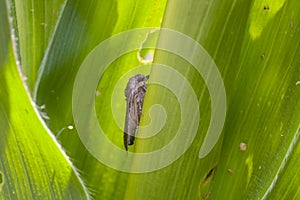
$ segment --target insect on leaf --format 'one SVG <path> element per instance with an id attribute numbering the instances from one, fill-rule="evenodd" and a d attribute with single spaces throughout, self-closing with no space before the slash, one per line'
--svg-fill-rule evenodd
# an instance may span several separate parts
<path id="1" fill-rule="evenodd" d="M 143 104 L 146 91 L 147 88 L 146 83 L 149 77 L 149 75 L 146 76 L 142 74 L 137 74 L 129 79 L 125 91 L 124 90 L 125 93 L 127 104 L 125 121 L 124 134 L 124 145 L 127 152 L 128 148 L 128 145 L 132 145 L 134 143 L 135 135 L 138 129 L 139 124 L 142 113 Z"/>

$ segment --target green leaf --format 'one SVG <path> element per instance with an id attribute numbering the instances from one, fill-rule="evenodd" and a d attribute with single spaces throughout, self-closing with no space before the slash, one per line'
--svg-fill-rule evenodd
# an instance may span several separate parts
<path id="1" fill-rule="evenodd" d="M 11 7 L 15 9 L 16 24 L 16 28 L 18 35 L 20 52 L 20 56 L 22 59 L 22 71 L 27 78 L 27 83 L 30 91 L 32 91 L 37 78 L 37 72 L 40 66 L 45 53 L 45 52 L 55 28 L 57 21 L 64 5 L 64 1 L 60 0 L 56 0 L 54 1 L 11 1 Z"/>
<path id="2" fill-rule="evenodd" d="M 0 78 L 5 81 L 0 86 L 0 131 L 1 136 L 0 191 L 1 197 L 14 199 L 16 197 L 65 199 L 70 198 L 124 199 L 299 199 L 299 175 L 300 83 L 300 53 L 299 4 L 298 0 L 258 1 L 204 1 L 200 0 L 174 1 L 79 1 L 7 1 L 1 0 L 1 24 L 4 30 L 0 34 Z M 152 125 L 155 129 L 166 119 L 165 123 L 159 131 L 141 128 L 138 134 L 150 138 L 137 138 L 134 145 L 120 161 L 131 162 L 131 153 L 145 153 L 161 149 L 172 142 L 180 128 L 186 132 L 180 144 L 166 155 L 159 155 L 144 162 L 134 157 L 132 167 L 147 166 L 165 161 L 181 148 L 187 147 L 187 151 L 170 165 L 158 170 L 140 174 L 119 172 L 98 161 L 86 148 L 78 135 L 72 113 L 72 98 L 75 78 L 81 66 L 101 42 L 124 31 L 146 27 L 154 27 L 146 34 L 129 37 L 121 44 L 107 52 L 107 57 L 116 54 L 126 46 L 141 43 L 139 47 L 113 61 L 105 71 L 99 82 L 94 99 L 98 121 L 107 137 L 116 147 L 123 149 L 122 133 L 126 102 L 123 92 L 129 77 L 137 73 L 150 74 L 141 125 Z M 213 62 L 207 62 L 208 54 L 197 54 L 196 48 L 191 49 L 188 43 L 184 44 L 177 40 L 172 41 L 174 48 L 187 52 L 187 56 L 198 61 L 208 74 L 203 75 L 189 62 L 176 54 L 162 49 L 146 49 L 150 46 L 162 47 L 170 40 L 161 32 L 154 29 L 159 27 L 172 29 L 191 37 L 206 50 L 218 68 L 226 90 L 226 119 L 222 133 L 214 147 L 204 158 L 199 158 L 199 152 L 207 138 L 207 133 L 216 114 L 212 104 L 221 105 L 221 101 L 216 101 L 211 91 L 219 89 L 218 84 L 209 85 L 208 80 L 218 80 L 210 70 Z M 110 157 L 117 157 L 111 149 L 99 145 L 97 149 Z M 154 62 L 169 66 L 170 72 L 162 72 L 162 66 L 147 64 L 154 54 Z M 176 84 L 176 93 L 171 88 L 153 83 L 158 80 Z M 187 84 L 192 88 L 199 106 L 193 106 Z M 14 31 L 18 42 L 14 43 L 14 55 L 9 36 Z M 183 76 L 186 82 L 177 81 L 175 71 Z M 12 28 L 8 29 L 8 15 L 12 20 Z M 176 94 L 186 98 L 183 105 Z M 7 13 L 6 1 L 11 7 L 11 13 Z M 198 126 L 195 138 L 191 130 Z M 191 114 L 182 118 L 185 109 Z M 198 122 L 197 107 L 201 114 Z M 63 151 L 71 158 L 69 162 Z M 28 96 L 27 89 L 35 102 Z M 43 118 L 37 116 L 36 109 Z M 43 119 L 51 132 L 45 127 Z M 164 109 L 155 104 L 161 104 Z"/>
<path id="3" fill-rule="evenodd" d="M 75 129 L 69 131 L 68 126 L 74 125 L 72 113 L 72 91 L 75 77 L 82 62 L 85 58 L 95 46 L 112 35 L 131 28 L 150 26 L 159 26 L 165 5 L 165 1 L 144 2 L 142 1 L 123 2 L 109 1 L 91 1 L 85 2 L 79 1 L 66 1 L 61 7 L 60 13 L 51 17 L 51 20 L 57 19 L 55 26 L 38 26 L 35 31 L 42 37 L 49 38 L 42 44 L 47 46 L 44 50 L 44 56 L 36 62 L 31 58 L 32 54 L 27 54 L 27 45 L 36 38 L 24 37 L 20 33 L 20 54 L 27 62 L 22 65 L 23 70 L 34 84 L 34 86 L 29 83 L 33 97 L 48 126 L 71 158 L 74 164 L 79 170 L 91 193 L 92 197 L 109 199 L 114 193 L 114 197 L 120 197 L 124 196 L 128 174 L 118 172 L 107 167 L 91 156 L 81 142 Z M 110 82 L 117 81 L 120 76 L 125 72 L 135 67 L 139 62 L 135 54 L 134 58 L 128 56 L 129 60 L 127 65 L 118 65 L 104 75 L 103 79 Z M 38 5 L 34 5 L 35 15 L 36 18 L 47 10 L 57 9 L 61 4 L 57 3 L 49 6 L 45 2 L 45 7 Z M 26 26 L 23 28 L 22 18 L 21 22 L 17 24 L 18 28 L 23 30 L 25 36 L 31 29 L 35 18 L 30 18 Z M 20 9 L 15 12 L 26 13 L 25 16 L 30 16 L 30 6 L 21 6 L 15 6 Z M 106 102 L 108 96 L 104 96 L 106 100 L 96 100 L 103 106 L 98 110 L 106 109 Z M 42 34 L 44 29 L 50 29 L 51 35 Z M 121 134 L 111 135 L 119 142 Z M 109 88 L 105 91 L 111 92 L 113 88 L 113 84 L 109 84 Z M 101 119 L 106 119 L 112 121 L 111 117 L 100 116 Z M 33 71 L 37 76 L 26 73 L 26 71 Z M 122 133 L 117 127 L 113 127 L 118 132 Z M 114 191 L 115 187 L 120 187 L 118 191 Z M 105 126 L 110 127 L 110 123 L 106 123 Z M 18 21 L 20 15 L 16 15 Z M 36 63 L 42 63 L 37 67 Z"/>
<path id="4" fill-rule="evenodd" d="M 192 37 L 202 44 L 214 59 L 222 75 L 225 84 L 228 103 L 228 111 L 222 138 L 211 153 L 204 159 L 198 159 L 197 155 L 207 130 L 208 122 L 210 118 L 210 98 L 199 75 L 192 66 L 174 55 L 158 51 L 155 62 L 167 64 L 186 76 L 198 95 L 201 114 L 198 132 L 193 144 L 185 154 L 173 164 L 166 168 L 152 173 L 140 175 L 131 174 L 126 193 L 126 198 L 131 199 L 152 199 L 222 199 L 256 199 L 262 198 L 277 199 L 297 199 L 299 188 L 294 186 L 299 185 L 298 178 L 291 178 L 298 169 L 296 164 L 298 139 L 300 123 L 299 106 L 300 87 L 296 84 L 300 77 L 299 48 L 299 27 L 295 27 L 294 22 L 299 21 L 299 14 L 292 9 L 300 3 L 296 1 L 277 2 L 265 4 L 258 1 L 251 3 L 233 1 L 208 3 L 200 1 L 177 2 L 167 5 L 164 21 L 164 27 L 171 28 L 182 32 Z M 166 145 L 170 140 L 167 134 L 175 135 L 174 131 L 180 121 L 173 119 L 180 110 L 170 99 L 172 98 L 167 91 L 164 92 L 150 86 L 145 104 L 146 109 L 151 104 L 159 102 L 172 108 L 167 119 L 174 122 L 162 131 L 162 136 L 151 140 L 148 150 L 160 145 L 162 139 Z M 153 68 L 151 75 L 158 76 L 158 68 Z M 245 152 L 239 148 L 241 143 L 246 143 Z M 290 159 L 294 165 L 285 163 Z M 270 10 L 265 10 L 263 6 L 268 6 Z M 171 81 L 175 77 L 165 77 Z M 158 156 L 157 160 L 164 159 Z M 137 144 L 140 149 L 142 145 Z"/>
<path id="5" fill-rule="evenodd" d="M 61 149 L 60 145 L 54 140 L 48 129 L 38 116 L 34 104 L 28 94 L 23 81 L 16 64 L 18 62 L 15 57 L 12 46 L 12 42 L 9 36 L 15 32 L 9 28 L 8 19 L 10 10 L 7 11 L 8 6 L 4 1 L 0 1 L 1 14 L 0 19 L 3 28 L 0 34 L 1 53 L 0 74 L 1 83 L 0 88 L 0 180 L 0 199 L 7 199 L 75 199 L 73 198 L 83 199 L 87 198 L 88 193 L 75 169 Z M 14 34 L 11 38 L 16 38 Z"/>

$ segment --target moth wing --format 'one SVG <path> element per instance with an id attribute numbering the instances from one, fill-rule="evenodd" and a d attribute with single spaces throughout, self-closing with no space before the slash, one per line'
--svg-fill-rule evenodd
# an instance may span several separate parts
<path id="1" fill-rule="evenodd" d="M 145 94 L 146 92 L 146 88 L 143 86 L 139 88 L 138 87 L 137 103 L 138 117 L 138 121 L 139 123 L 142 114 L 142 110 L 144 101 Z"/>
<path id="2" fill-rule="evenodd" d="M 136 92 L 132 92 L 127 99 L 127 104 L 126 115 L 124 133 L 124 144 L 127 151 L 127 146 L 133 144 L 134 140 L 134 137 L 137 130 L 139 121 L 138 110 L 138 105 Z"/>
<path id="3" fill-rule="evenodd" d="M 138 94 L 137 92 L 133 92 L 129 99 L 128 104 L 129 117 L 137 126 L 139 122 L 138 113 L 138 105 L 139 101 L 138 98 Z"/>

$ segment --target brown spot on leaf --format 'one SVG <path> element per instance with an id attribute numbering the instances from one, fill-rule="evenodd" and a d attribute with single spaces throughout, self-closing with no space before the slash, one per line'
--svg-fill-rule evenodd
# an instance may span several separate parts
<path id="1" fill-rule="evenodd" d="M 228 170 L 227 168 L 228 173 L 233 174 L 234 172 L 234 170 L 229 168 Z"/>
<path id="2" fill-rule="evenodd" d="M 240 150 L 242 151 L 246 151 L 247 147 L 246 143 L 242 142 L 241 142 L 239 146 Z"/>
<path id="3" fill-rule="evenodd" d="M 290 23 L 290 27 L 293 28 L 294 28 L 294 21 L 291 21 Z"/>

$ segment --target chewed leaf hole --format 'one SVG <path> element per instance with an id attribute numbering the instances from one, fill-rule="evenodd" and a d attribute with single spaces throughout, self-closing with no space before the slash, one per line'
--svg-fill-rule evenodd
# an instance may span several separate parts
<path id="1" fill-rule="evenodd" d="M 209 198 L 213 184 L 214 174 L 215 176 L 216 167 L 214 167 L 210 169 L 202 179 L 200 183 L 199 188 L 200 199 L 209 199 Z"/>
<path id="2" fill-rule="evenodd" d="M 159 29 L 153 29 L 152 31 L 148 32 L 138 51 L 137 57 L 138 55 L 138 60 L 142 63 L 149 63 L 153 62 L 154 57 L 155 49 L 151 48 L 148 48 L 152 46 L 152 47 L 156 45 L 158 39 L 159 33 Z"/>

